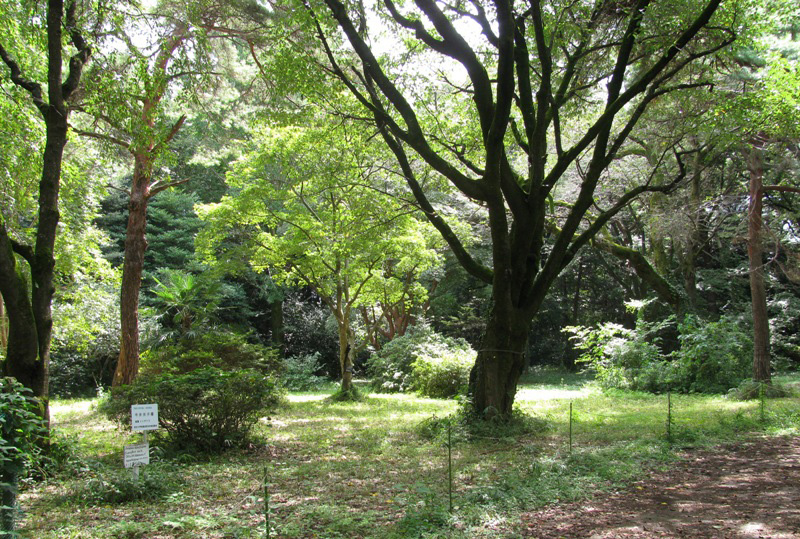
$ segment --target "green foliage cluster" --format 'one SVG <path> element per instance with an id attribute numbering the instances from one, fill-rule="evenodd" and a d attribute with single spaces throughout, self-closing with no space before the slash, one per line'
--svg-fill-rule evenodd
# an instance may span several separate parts
<path id="1" fill-rule="evenodd" d="M 181 482 L 176 479 L 179 475 L 172 473 L 165 473 L 165 463 L 158 462 L 143 468 L 138 479 L 134 479 L 127 470 L 121 471 L 103 470 L 103 473 L 95 476 L 74 486 L 68 497 L 76 502 L 90 506 L 95 506 L 107 504 L 121 504 L 139 501 L 158 501 L 181 486 Z"/>
<path id="2" fill-rule="evenodd" d="M 788 291 L 783 291 L 770 300 L 768 305 L 770 318 L 770 350 L 773 356 L 772 363 L 774 368 L 778 371 L 786 371 L 791 370 L 793 366 L 800 364 L 800 298 Z"/>
<path id="3" fill-rule="evenodd" d="M 447 337 L 435 332 L 429 326 L 422 324 L 412 328 L 404 335 L 390 341 L 368 359 L 367 368 L 373 389 L 386 392 L 394 392 L 415 390 L 426 396 L 441 398 L 451 397 L 461 393 L 466 389 L 470 370 L 475 360 L 475 352 L 465 340 Z"/>
<path id="4" fill-rule="evenodd" d="M 111 397 L 101 402 L 101 410 L 105 415 L 121 424 L 130 424 L 130 405 L 152 402 L 158 403 L 160 428 L 156 433 L 176 450 L 198 450 L 204 452 L 219 452 L 230 447 L 243 445 L 262 413 L 282 402 L 283 392 L 276 377 L 251 369 L 228 371 L 208 366 L 182 374 L 166 372 L 159 375 L 141 376 L 131 385 L 112 388 Z"/>
<path id="5" fill-rule="evenodd" d="M 793 396 L 794 392 L 790 388 L 774 383 L 768 384 L 761 382 L 757 382 L 753 380 L 746 380 L 737 387 L 730 390 L 728 394 L 731 398 L 739 400 L 753 400 L 767 398 L 771 399 L 776 398 L 784 398 Z"/>
<path id="6" fill-rule="evenodd" d="M 327 322 L 331 316 L 330 311 L 317 297 L 307 289 L 288 289 L 283 305 L 284 337 L 285 353 L 287 357 L 296 357 L 317 354 L 326 374 L 337 376 L 339 372 L 339 356 L 338 337 L 335 325 Z"/>
<path id="7" fill-rule="evenodd" d="M 24 476 L 37 461 L 39 457 L 43 438 L 47 433 L 44 422 L 41 417 L 39 408 L 41 404 L 33 397 L 31 391 L 14 379 L 9 377 L 0 378 L 0 471 L 4 478 Z M 0 486 L 6 489 L 6 484 Z"/>
<path id="8" fill-rule="evenodd" d="M 117 279 L 113 271 L 101 280 L 96 276 L 73 275 L 71 284 L 59 291 L 53 306 L 54 329 L 51 351 L 50 374 L 50 392 L 52 396 L 63 397 L 94 396 L 98 387 L 110 384 L 115 362 L 119 353 L 119 316 Z"/>
<path id="9" fill-rule="evenodd" d="M 140 370 L 141 374 L 184 374 L 199 368 L 211 367 L 227 371 L 239 369 L 252 369 L 266 374 L 269 373 L 280 374 L 283 365 L 275 349 L 250 341 L 247 335 L 223 329 L 216 329 L 197 335 L 191 339 L 181 339 L 174 343 L 164 344 L 150 349 L 143 353 Z"/>
<path id="10" fill-rule="evenodd" d="M 658 334 L 672 322 L 670 318 L 655 324 L 646 322 L 640 317 L 634 330 L 607 322 L 595 328 L 572 327 L 567 328 L 576 344 L 583 352 L 578 361 L 587 364 L 596 374 L 598 382 L 604 389 L 617 388 L 657 392 L 671 391 L 707 393 L 723 393 L 740 384 L 748 375 L 752 359 L 752 339 L 735 318 L 723 317 L 716 321 L 705 321 L 694 315 L 687 315 L 678 326 L 680 347 L 667 355 L 660 349 Z"/>
<path id="11" fill-rule="evenodd" d="M 0 380 L 0 531 L 14 531 L 17 482 L 27 474 L 40 458 L 42 443 L 47 434 L 45 423 L 38 413 L 39 402 L 30 396 L 30 391 L 14 379 L 7 377 Z"/>
<path id="12" fill-rule="evenodd" d="M 283 362 L 283 371 L 281 375 L 281 379 L 282 383 L 287 389 L 295 391 L 308 391 L 318 389 L 327 382 L 326 378 L 318 375 L 322 368 L 319 361 L 320 357 L 319 352 L 286 358 Z"/>

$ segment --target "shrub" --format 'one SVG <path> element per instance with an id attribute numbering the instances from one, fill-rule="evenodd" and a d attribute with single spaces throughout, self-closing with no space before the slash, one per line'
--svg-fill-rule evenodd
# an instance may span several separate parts
<path id="1" fill-rule="evenodd" d="M 191 339 L 181 339 L 175 343 L 157 346 L 145 352 L 142 358 L 141 371 L 142 375 L 155 374 L 184 374 L 202 367 L 212 367 L 222 370 L 252 369 L 264 373 L 279 373 L 283 366 L 277 351 L 260 344 L 249 342 L 247 335 L 230 331 L 216 330 L 200 334 Z"/>
<path id="2" fill-rule="evenodd" d="M 163 463 L 155 463 L 143 469 L 139 478 L 135 480 L 128 470 L 105 470 L 86 480 L 76 485 L 67 496 L 71 499 L 89 506 L 96 506 L 108 504 L 123 504 L 142 500 L 151 501 L 158 501 L 183 486 L 178 473 L 171 473 L 170 468 Z"/>
<path id="3" fill-rule="evenodd" d="M 459 343 L 455 346 L 449 346 L 445 343 L 429 343 L 423 349 L 417 351 L 417 357 L 412 364 L 411 387 L 423 395 L 435 398 L 447 398 L 466 393 L 470 370 L 475 361 L 475 352 L 465 343 Z"/>
<path id="4" fill-rule="evenodd" d="M 53 304 L 53 336 L 49 371 L 50 381 L 49 389 L 51 397 L 94 397 L 98 387 L 110 385 L 116 360 L 119 354 L 119 318 L 117 292 L 113 279 L 108 279 L 108 284 L 95 282 L 79 275 L 59 293 Z"/>
<path id="5" fill-rule="evenodd" d="M 41 452 L 40 445 L 47 433 L 44 422 L 38 413 L 40 403 L 30 395 L 31 391 L 12 378 L 0 378 L 0 531 L 13 533 L 16 504 L 16 492 L 18 480 L 26 475 L 39 459 Z"/>
<path id="6" fill-rule="evenodd" d="M 106 353 L 105 348 L 94 350 L 88 353 L 54 342 L 49 372 L 50 380 L 50 396 L 61 398 L 96 397 L 98 387 L 106 387 L 110 385 L 113 377 L 113 369 L 119 354 Z M 119 339 L 117 335 L 114 344 L 119 347 Z"/>
<path id="7" fill-rule="evenodd" d="M 794 396 L 793 392 L 790 388 L 780 385 L 763 383 L 752 380 L 746 380 L 737 387 L 728 391 L 728 397 L 737 400 L 754 400 L 762 398 L 785 398 Z"/>
<path id="8" fill-rule="evenodd" d="M 374 390 L 389 392 L 417 390 L 424 395 L 438 397 L 448 397 L 458 394 L 467 384 L 470 369 L 475 360 L 475 353 L 466 341 L 443 336 L 424 325 L 413 328 L 405 335 L 396 338 L 386 344 L 380 351 L 373 354 L 368 361 L 368 372 Z"/>
<path id="9" fill-rule="evenodd" d="M 723 317 L 717 321 L 705 322 L 692 315 L 687 315 L 678 327 L 680 348 L 670 354 L 663 354 L 657 336 L 672 319 L 655 324 L 645 322 L 640 318 L 635 329 L 627 329 L 615 324 L 604 324 L 596 328 L 566 328 L 573 334 L 572 338 L 584 352 L 579 361 L 587 364 L 596 374 L 597 380 L 604 389 L 617 388 L 658 392 L 672 391 L 714 393 L 722 393 L 737 385 L 748 376 L 752 358 L 752 343 L 750 337 L 733 318 Z"/>
<path id="10" fill-rule="evenodd" d="M 315 353 L 287 358 L 283 362 L 284 367 L 281 379 L 283 384 L 287 389 L 295 391 L 307 391 L 317 389 L 326 383 L 326 378 L 315 374 L 323 368 L 319 362 L 319 352 Z"/>
<path id="11" fill-rule="evenodd" d="M 800 363 L 800 298 L 790 292 L 781 292 L 769 300 L 770 349 L 773 356 L 772 362 L 777 372 L 795 370 Z"/>
<path id="12" fill-rule="evenodd" d="M 159 375 L 141 376 L 133 384 L 112 389 L 112 395 L 101 403 L 100 411 L 122 424 L 130 424 L 130 408 L 132 404 L 158 403 L 160 429 L 155 433 L 176 449 L 191 449 L 209 452 L 219 452 L 228 447 L 240 445 L 246 441 L 248 435 L 263 411 L 276 406 L 282 401 L 282 391 L 275 377 L 266 375 L 253 369 L 226 371 L 213 367 L 206 367 L 184 374 L 163 373 Z"/>
<path id="13" fill-rule="evenodd" d="M 752 365 L 753 352 L 751 336 L 740 327 L 735 320 L 729 317 L 723 317 L 714 322 L 704 322 L 695 316 L 687 315 L 679 327 L 681 348 L 673 354 L 680 367 L 681 389 L 685 391 L 712 393 L 723 393 L 736 386 L 749 375 Z"/>

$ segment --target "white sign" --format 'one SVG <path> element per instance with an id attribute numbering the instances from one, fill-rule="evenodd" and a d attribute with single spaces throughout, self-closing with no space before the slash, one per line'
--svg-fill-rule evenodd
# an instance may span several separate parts
<path id="1" fill-rule="evenodd" d="M 145 465 L 149 464 L 149 444 L 145 442 L 143 443 L 132 444 L 124 446 L 124 468 L 130 468 L 136 466 Z"/>
<path id="2" fill-rule="evenodd" d="M 158 430 L 158 404 L 144 404 L 142 405 L 131 405 L 132 431 L 141 431 Z"/>

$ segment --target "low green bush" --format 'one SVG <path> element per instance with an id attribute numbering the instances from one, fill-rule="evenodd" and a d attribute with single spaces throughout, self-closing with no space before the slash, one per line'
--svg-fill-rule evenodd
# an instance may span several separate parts
<path id="1" fill-rule="evenodd" d="M 426 396 L 445 398 L 454 396 L 463 392 L 467 385 L 469 373 L 475 359 L 475 353 L 467 342 L 462 339 L 455 339 L 438 334 L 425 324 L 412 329 L 407 333 L 390 341 L 379 351 L 372 354 L 368 361 L 367 368 L 372 387 L 375 391 L 392 392 L 415 390 Z"/>
<path id="2" fill-rule="evenodd" d="M 751 333 L 742 329 L 735 319 L 728 317 L 723 317 L 716 321 L 704 321 L 695 316 L 687 315 L 679 326 L 681 347 L 672 355 L 679 366 L 680 389 L 684 391 L 706 393 L 723 393 L 738 385 L 751 374 L 753 350 Z"/>
<path id="3" fill-rule="evenodd" d="M 159 429 L 155 434 L 176 450 L 197 450 L 205 452 L 219 452 L 229 447 L 242 445 L 263 412 L 277 406 L 283 398 L 283 391 L 276 378 L 253 369 L 226 371 L 213 367 L 206 367 L 183 374 L 163 373 L 159 375 L 141 376 L 131 385 L 113 388 L 110 397 L 101 402 L 100 411 L 113 420 L 126 425 L 130 425 L 130 408 L 132 404 L 158 403 L 159 407 Z"/>
<path id="4" fill-rule="evenodd" d="M 190 339 L 181 339 L 174 343 L 159 345 L 148 350 L 142 355 L 141 370 L 142 375 L 169 373 L 174 374 L 183 374 L 202 367 L 212 367 L 224 370 L 253 369 L 265 373 L 278 373 L 283 369 L 283 365 L 276 350 L 248 340 L 248 335 L 224 329 L 206 331 Z"/>
<path id="5" fill-rule="evenodd" d="M 426 396 L 436 398 L 447 398 L 466 393 L 470 371 L 475 361 L 475 352 L 465 343 L 459 343 L 454 346 L 448 346 L 447 342 L 440 345 L 434 346 L 427 346 L 422 350 L 418 350 L 418 355 L 412 364 L 411 387 Z"/>
<path id="6" fill-rule="evenodd" d="M 20 479 L 24 478 L 37 463 L 41 457 L 43 442 L 47 434 L 46 426 L 40 415 L 40 403 L 32 396 L 31 391 L 14 379 L 7 377 L 0 379 L 0 532 L 13 532 L 15 518 L 17 485 Z"/>
<path id="7" fill-rule="evenodd" d="M 183 486 L 180 476 L 163 463 L 154 463 L 149 466 L 142 468 L 138 479 L 134 479 L 128 470 L 105 470 L 75 485 L 66 497 L 88 506 L 97 506 L 107 504 L 123 504 L 138 501 L 158 501 Z"/>
<path id="8" fill-rule="evenodd" d="M 705 321 L 693 315 L 687 315 L 678 326 L 680 348 L 669 354 L 662 353 L 658 336 L 672 319 L 656 324 L 648 323 L 640 318 L 635 329 L 629 329 L 615 324 L 607 323 L 595 328 L 572 327 L 566 329 L 573 334 L 572 338 L 584 352 L 578 361 L 585 363 L 596 375 L 597 380 L 604 389 L 618 388 L 645 391 L 657 393 L 671 391 L 706 393 L 723 393 L 740 384 L 749 374 L 752 361 L 752 341 L 748 332 L 733 318 L 723 317 L 715 321 Z"/>
<path id="9" fill-rule="evenodd" d="M 328 381 L 325 377 L 316 375 L 322 370 L 319 351 L 310 354 L 286 358 L 283 362 L 283 371 L 281 378 L 283 385 L 288 389 L 294 391 L 308 391 L 318 389 Z"/>
<path id="10" fill-rule="evenodd" d="M 795 396 L 791 389 L 778 384 L 770 383 L 770 384 L 758 382 L 751 380 L 744 381 L 737 387 L 729 390 L 728 395 L 731 398 L 737 400 L 754 400 L 762 398 L 785 398 Z"/>

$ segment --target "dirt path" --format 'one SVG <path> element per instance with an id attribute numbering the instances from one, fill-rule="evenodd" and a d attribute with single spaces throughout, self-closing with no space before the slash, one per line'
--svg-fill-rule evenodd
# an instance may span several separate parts
<path id="1" fill-rule="evenodd" d="M 643 539 L 647 538 L 780 539 L 800 539 L 800 437 L 787 438 L 762 438 L 701 452 L 688 454 L 668 471 L 654 474 L 650 479 L 636 483 L 628 489 L 587 502 L 556 506 L 524 515 L 525 537 L 544 539 Z"/>

